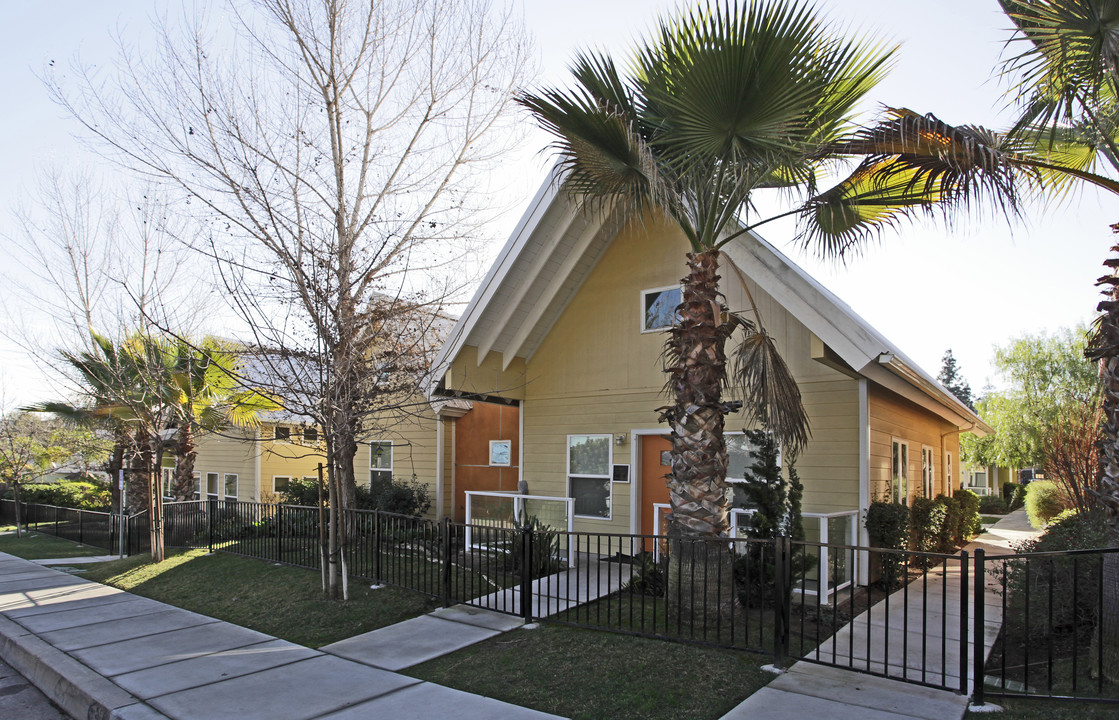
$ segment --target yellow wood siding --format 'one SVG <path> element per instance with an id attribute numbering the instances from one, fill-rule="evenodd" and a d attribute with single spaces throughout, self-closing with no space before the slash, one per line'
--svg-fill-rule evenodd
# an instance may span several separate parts
<path id="1" fill-rule="evenodd" d="M 635 444 L 631 434 L 636 429 L 667 430 L 658 422 L 656 409 L 669 403 L 661 392 L 665 379 L 660 359 L 665 334 L 642 332 L 641 291 L 677 285 L 685 272 L 686 243 L 678 230 L 653 221 L 624 227 L 525 366 L 524 475 L 532 494 L 567 496 L 567 434 L 628 434 L 625 446 L 611 445 L 615 464 L 632 463 Z M 804 509 L 810 513 L 857 509 L 859 472 L 858 381 L 811 359 L 811 333 L 770 297 L 751 283 L 749 288 L 764 322 L 798 380 L 813 423 L 813 438 L 796 465 L 806 488 Z M 577 519 L 577 530 L 627 532 L 634 526 L 630 483 L 612 483 L 612 516 L 610 520 Z M 724 265 L 722 287 L 732 310 L 747 311 L 750 306 L 735 270 Z M 729 416 L 726 430 L 743 430 L 739 416 Z"/>
<path id="2" fill-rule="evenodd" d="M 358 484 L 368 486 L 370 479 L 371 459 L 370 442 L 392 442 L 392 472 L 394 479 L 408 481 L 415 479 L 427 486 L 432 504 L 428 517 L 439 517 L 439 508 L 435 507 L 437 480 L 437 419 L 426 403 L 420 400 L 409 414 L 397 413 L 378 416 L 369 424 L 375 426 L 368 429 L 359 445 L 355 458 L 355 477 Z"/>
<path id="3" fill-rule="evenodd" d="M 868 403 L 870 426 L 870 455 L 869 476 L 871 500 L 877 500 L 888 496 L 891 478 L 892 460 L 892 444 L 896 439 L 909 444 L 908 473 L 910 499 L 922 494 L 922 446 L 933 448 L 934 468 L 934 495 L 948 492 L 944 456 L 946 450 L 952 454 L 954 472 L 959 469 L 959 446 L 957 428 L 921 407 L 887 390 L 872 384 L 868 392 Z"/>
<path id="4" fill-rule="evenodd" d="M 196 441 L 196 450 L 195 471 L 199 473 L 203 494 L 205 494 L 206 473 L 219 473 L 219 485 L 224 483 L 224 475 L 229 472 L 238 474 L 237 489 L 237 497 L 241 500 L 255 500 L 256 456 L 258 449 L 256 430 L 236 429 L 230 429 L 217 433 L 208 433 L 200 435 Z"/>

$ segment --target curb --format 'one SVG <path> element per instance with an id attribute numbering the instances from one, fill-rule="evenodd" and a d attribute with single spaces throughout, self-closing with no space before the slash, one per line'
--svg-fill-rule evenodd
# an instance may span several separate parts
<path id="1" fill-rule="evenodd" d="M 77 720 L 158 720 L 165 717 L 109 680 L 99 675 L 67 654 L 53 647 L 12 620 L 0 614 L 0 653 L 9 664 L 38 688 L 52 701 Z"/>

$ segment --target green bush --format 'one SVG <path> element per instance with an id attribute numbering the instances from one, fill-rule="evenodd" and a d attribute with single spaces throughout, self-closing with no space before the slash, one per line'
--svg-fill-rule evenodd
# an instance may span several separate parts
<path id="1" fill-rule="evenodd" d="M 1008 504 L 1005 498 L 994 496 L 985 496 L 980 498 L 979 512 L 983 514 L 1005 515 L 1008 511 Z"/>
<path id="2" fill-rule="evenodd" d="M 946 553 L 952 552 L 957 548 L 956 539 L 960 533 L 959 529 L 962 516 L 960 502 L 955 496 L 951 497 L 941 494 L 934 500 L 937 504 L 943 506 L 945 510 L 945 517 L 939 535 L 938 548 L 939 552 Z"/>
<path id="3" fill-rule="evenodd" d="M 868 509 L 865 524 L 872 546 L 880 548 L 899 550 L 907 549 L 909 520 L 909 509 L 904 505 L 898 503 L 874 501 Z M 904 559 L 901 555 L 890 553 L 877 553 L 880 571 L 880 580 L 888 588 L 892 587 L 900 581 Z"/>
<path id="4" fill-rule="evenodd" d="M 22 502 L 98 511 L 107 511 L 111 503 L 110 491 L 107 483 L 98 482 L 64 481 L 59 483 L 28 484 L 20 486 L 20 498 Z M 6 499 L 12 499 L 12 491 L 5 492 Z"/>
<path id="5" fill-rule="evenodd" d="M 1014 489 L 1013 494 L 1009 499 L 1009 510 L 1014 511 L 1024 507 L 1028 484 L 1017 484 Z"/>
<path id="6" fill-rule="evenodd" d="M 1043 635 L 1056 630 L 1074 637 L 1090 638 L 1097 618 L 1101 564 L 1101 555 L 1082 555 L 1078 556 L 1052 556 L 1028 560 L 1022 559 L 1007 562 L 1004 567 L 995 563 L 990 572 L 997 577 L 1008 594 L 1004 621 L 1012 626 L 1010 630 L 1016 636 Z M 1095 549 L 1106 547 L 1106 517 L 1101 513 L 1079 513 L 1069 510 L 1056 515 L 1039 538 L 1021 543 L 1016 549 L 1021 554 Z"/>
<path id="7" fill-rule="evenodd" d="M 379 479 L 373 481 L 370 487 L 360 486 L 356 488 L 355 500 L 357 509 L 374 509 L 403 515 L 420 516 L 428 512 L 432 504 L 432 500 L 428 486 L 417 480 Z M 316 479 L 292 478 L 280 496 L 282 503 L 314 507 L 318 505 L 318 488 Z"/>
<path id="8" fill-rule="evenodd" d="M 968 490 L 961 490 L 953 495 L 960 504 L 960 517 L 959 524 L 956 530 L 955 542 L 958 547 L 964 545 L 975 535 L 981 532 L 982 526 L 979 510 L 981 501 L 978 495 Z"/>
<path id="9" fill-rule="evenodd" d="M 941 536 L 944 525 L 948 517 L 948 509 L 944 504 L 925 497 L 916 497 L 911 506 L 909 516 L 909 533 L 916 550 L 923 552 L 935 552 L 939 550 L 941 543 Z"/>
<path id="10" fill-rule="evenodd" d="M 430 510 L 432 503 L 430 491 L 427 485 L 413 478 L 409 480 L 374 480 L 368 488 L 360 485 L 357 489 L 356 504 L 359 509 L 374 509 L 397 514 L 413 516 L 422 516 Z"/>
<path id="11" fill-rule="evenodd" d="M 1068 508 L 1057 486 L 1053 481 L 1045 480 L 1038 480 L 1030 483 L 1027 487 L 1025 505 L 1030 524 L 1035 528 L 1042 529 L 1051 521 Z"/>

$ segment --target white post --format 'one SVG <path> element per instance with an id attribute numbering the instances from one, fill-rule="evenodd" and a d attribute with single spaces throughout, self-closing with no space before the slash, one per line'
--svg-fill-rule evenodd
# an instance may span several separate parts
<path id="1" fill-rule="evenodd" d="M 819 518 L 819 530 L 821 546 L 818 574 L 818 594 L 821 599 L 821 604 L 829 604 L 828 584 L 828 549 L 827 544 L 829 540 L 828 518 L 825 516 Z"/>

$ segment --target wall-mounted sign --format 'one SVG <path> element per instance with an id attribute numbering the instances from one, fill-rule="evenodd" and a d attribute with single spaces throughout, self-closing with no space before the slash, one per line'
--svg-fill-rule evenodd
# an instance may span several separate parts
<path id="1" fill-rule="evenodd" d="M 627 464 L 614 464 L 612 470 L 612 478 L 613 482 L 626 483 L 630 482 L 630 466 Z"/>
<path id="2" fill-rule="evenodd" d="M 511 440 L 491 440 L 489 443 L 490 448 L 489 459 L 490 466 L 511 466 Z"/>

